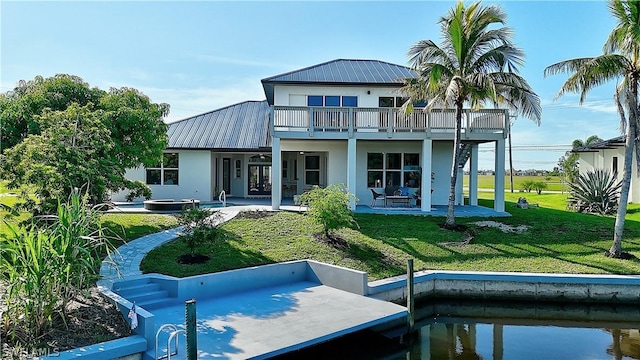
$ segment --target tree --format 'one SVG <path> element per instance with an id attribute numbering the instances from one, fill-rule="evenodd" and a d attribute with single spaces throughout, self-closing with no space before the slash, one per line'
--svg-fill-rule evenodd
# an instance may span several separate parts
<path id="1" fill-rule="evenodd" d="M 101 201 L 107 189 L 120 188 L 123 184 L 125 170 L 111 154 L 114 146 L 110 138 L 110 133 L 95 113 L 91 112 L 87 107 L 80 107 L 76 104 L 72 104 L 64 111 L 52 111 L 46 108 L 42 115 L 38 116 L 36 123 L 42 129 L 40 135 L 30 135 L 17 145 L 4 151 L 2 167 L 3 178 L 8 181 L 7 188 L 19 188 L 26 184 L 39 200 L 42 212 L 49 213 L 57 207 L 57 198 L 67 198 L 74 188 L 80 188 L 88 184 L 89 199 L 95 204 Z"/>
<path id="2" fill-rule="evenodd" d="M 623 169 L 622 184 L 614 228 L 614 236 L 611 248 L 606 253 L 607 257 L 622 258 L 627 256 L 622 250 L 622 239 L 631 179 L 632 160 L 634 143 L 637 149 L 636 158 L 640 162 L 638 131 L 638 82 L 640 78 L 640 2 L 635 1 L 609 0 L 608 7 L 616 20 L 616 26 L 611 32 L 603 47 L 603 54 L 595 57 L 588 57 L 566 60 L 548 66 L 544 72 L 546 76 L 562 73 L 568 73 L 569 77 L 556 95 L 556 99 L 568 92 L 575 92 L 580 93 L 579 104 L 583 103 L 589 91 L 595 87 L 612 80 L 620 81 L 614 94 L 614 100 L 617 106 L 620 118 L 621 132 L 626 133 L 625 152 L 625 157 Z"/>
<path id="3" fill-rule="evenodd" d="M 40 134 L 40 129 L 35 119 L 35 115 L 40 115 L 45 108 L 63 111 L 72 103 L 76 103 L 83 107 L 89 105 L 94 109 L 105 92 L 97 88 L 92 88 L 79 77 L 65 74 L 59 74 L 46 79 L 39 75 L 30 81 L 21 80 L 14 90 L 0 95 L 0 140 L 1 146 L 0 151 L 15 146 L 30 134 Z"/>
<path id="4" fill-rule="evenodd" d="M 455 128 L 454 145 L 447 213 L 445 227 L 452 228 L 456 227 L 454 214 L 455 192 L 458 166 L 461 154 L 461 125 L 463 108 L 466 104 L 474 108 L 482 107 L 486 102 L 493 105 L 506 104 L 511 109 L 539 123 L 541 115 L 540 100 L 524 78 L 518 74 L 517 67 L 524 63 L 524 53 L 511 42 L 513 34 L 510 28 L 504 27 L 493 28 L 493 25 L 505 24 L 506 16 L 499 7 L 494 5 L 484 6 L 477 2 L 465 7 L 464 1 L 460 1 L 439 21 L 443 41 L 439 46 L 431 40 L 422 40 L 413 45 L 408 52 L 411 65 L 418 76 L 407 80 L 402 92 L 410 98 L 404 106 L 411 112 L 413 102 L 428 101 L 425 111 L 433 110 L 434 106 L 453 107 L 455 111 Z"/>
<path id="5" fill-rule="evenodd" d="M 132 193 L 150 196 L 150 189 L 140 182 L 132 182 L 124 178 L 125 169 L 142 165 L 151 166 L 158 162 L 167 143 L 167 126 L 162 120 L 168 113 L 168 104 L 153 104 L 148 97 L 134 89 L 125 88 L 117 89 L 113 88 L 108 92 L 92 88 L 79 77 L 68 75 L 57 75 L 51 78 L 36 77 L 33 81 L 19 83 L 15 90 L 0 96 L 0 110 L 3 146 L 0 155 L 0 174 L 11 189 L 24 188 L 34 191 L 42 211 L 49 212 L 56 207 L 55 197 L 67 197 L 73 189 L 87 186 L 91 202 L 98 203 L 104 200 L 108 192 L 130 189 Z"/>

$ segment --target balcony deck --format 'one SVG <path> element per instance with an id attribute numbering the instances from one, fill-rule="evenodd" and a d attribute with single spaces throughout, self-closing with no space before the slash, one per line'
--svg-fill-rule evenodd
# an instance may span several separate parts
<path id="1" fill-rule="evenodd" d="M 272 106 L 272 115 L 271 130 L 274 137 L 285 138 L 310 138 L 345 139 L 349 138 L 372 139 L 392 138 L 397 139 L 423 139 L 428 138 L 449 140 L 454 138 L 455 110 L 433 110 L 426 112 L 421 109 L 416 109 L 410 114 L 405 114 L 398 108 L 374 108 L 328 107 Z M 509 130 L 508 110 L 502 109 L 483 109 L 478 111 L 465 110 L 462 119 L 461 132 L 463 139 L 491 141 L 500 138 L 506 138 Z"/>

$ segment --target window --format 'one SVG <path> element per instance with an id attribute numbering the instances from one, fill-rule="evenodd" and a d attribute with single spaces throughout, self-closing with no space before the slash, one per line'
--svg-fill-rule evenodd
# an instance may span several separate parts
<path id="1" fill-rule="evenodd" d="M 320 185 L 320 157 L 316 155 L 311 156 L 305 156 L 305 185 Z"/>
<path id="2" fill-rule="evenodd" d="M 381 188 L 388 186 L 404 186 L 414 188 L 420 187 L 421 183 L 420 156 L 418 153 L 367 153 L 367 187 Z"/>
<path id="3" fill-rule="evenodd" d="M 298 172 L 297 159 L 294 159 L 293 162 L 293 170 L 294 180 L 298 180 Z"/>
<path id="4" fill-rule="evenodd" d="M 612 160 L 612 171 L 615 176 L 617 176 L 618 170 L 618 157 L 616 156 L 614 156 Z"/>
<path id="5" fill-rule="evenodd" d="M 283 160 L 282 165 L 282 178 L 284 179 L 288 179 L 288 162 L 285 160 Z"/>
<path id="6" fill-rule="evenodd" d="M 315 106 L 338 107 L 357 107 L 357 96 L 347 96 L 329 95 L 325 96 L 317 95 L 309 95 L 307 98 L 307 106 Z"/>
<path id="7" fill-rule="evenodd" d="M 379 97 L 379 107 L 400 107 L 408 100 L 407 98 L 399 97 Z"/>
<path id="8" fill-rule="evenodd" d="M 178 153 L 164 153 L 161 163 L 146 169 L 146 184 L 151 185 L 178 185 L 179 161 Z"/>
<path id="9" fill-rule="evenodd" d="M 329 106 L 338 107 L 340 106 L 340 96 L 326 96 L 325 99 L 325 106 Z"/>
<path id="10" fill-rule="evenodd" d="M 323 106 L 324 104 L 323 100 L 323 96 L 308 96 L 307 103 L 308 106 Z"/>
<path id="11" fill-rule="evenodd" d="M 357 107 L 357 97 L 355 96 L 342 96 L 342 106 L 345 107 Z"/>
<path id="12" fill-rule="evenodd" d="M 240 161 L 239 159 L 235 161 L 235 176 L 236 178 L 240 178 L 241 176 L 241 159 Z"/>

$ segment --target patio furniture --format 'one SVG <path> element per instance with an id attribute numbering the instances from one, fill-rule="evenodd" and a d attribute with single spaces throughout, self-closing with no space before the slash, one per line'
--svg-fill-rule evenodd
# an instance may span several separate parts
<path id="1" fill-rule="evenodd" d="M 407 206 L 405 207 L 411 207 L 411 197 L 402 195 L 394 195 L 390 196 L 386 196 L 385 199 L 385 208 L 386 206 L 387 201 L 391 201 L 391 207 L 394 207 L 394 204 L 403 204 Z"/>
<path id="2" fill-rule="evenodd" d="M 392 186 L 388 186 L 390 187 L 385 188 L 385 207 L 387 206 L 387 202 L 391 200 L 391 207 L 394 207 L 395 204 L 402 204 L 407 206 L 405 207 L 411 207 L 411 198 L 408 193 L 407 188 Z"/>
<path id="3" fill-rule="evenodd" d="M 370 189 L 372 193 L 372 198 L 371 207 L 375 207 L 377 200 L 381 200 L 383 201 L 383 205 L 385 205 L 386 200 L 385 199 L 385 194 L 379 193 L 374 190 L 375 189 Z"/>

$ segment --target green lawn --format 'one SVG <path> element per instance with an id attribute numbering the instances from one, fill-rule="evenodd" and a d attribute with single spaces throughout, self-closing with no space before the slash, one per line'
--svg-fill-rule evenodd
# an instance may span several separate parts
<path id="1" fill-rule="evenodd" d="M 514 176 L 513 181 L 514 185 L 513 188 L 516 192 L 522 190 L 522 184 L 527 181 L 543 182 L 547 184 L 547 191 L 567 191 L 568 187 L 563 181 L 562 177 L 552 176 L 548 177 L 540 176 Z M 481 189 L 494 189 L 494 175 L 478 175 L 478 187 Z M 505 189 L 509 190 L 511 189 L 509 176 L 505 176 Z M 469 177 L 464 175 L 463 183 L 464 187 L 468 187 Z"/>
<path id="2" fill-rule="evenodd" d="M 530 203 L 538 203 L 540 207 L 526 210 L 515 208 L 514 203 L 520 193 L 507 194 L 507 209 L 513 217 L 491 219 L 515 226 L 526 225 L 529 229 L 522 234 L 504 233 L 494 228 L 476 226 L 469 223 L 483 219 L 459 219 L 459 223 L 466 223 L 478 232 L 470 246 L 454 246 L 443 243 L 463 240 L 466 234 L 440 230 L 443 218 L 397 215 L 355 214 L 360 229 L 345 229 L 339 232 L 346 241 L 346 246 L 332 246 L 316 239 L 312 234 L 320 230 L 306 215 L 282 212 L 262 219 L 235 219 L 221 226 L 228 236 L 228 241 L 201 247 L 198 251 L 211 257 L 207 263 L 200 265 L 180 265 L 174 259 L 188 250 L 179 239 L 154 250 L 142 261 L 143 272 L 158 272 L 179 277 L 298 259 L 311 259 L 369 272 L 369 279 L 379 279 L 405 273 L 407 259 L 413 258 L 415 269 L 430 269 L 564 273 L 601 273 L 640 274 L 640 261 L 608 259 L 602 255 L 610 247 L 614 218 L 580 214 L 565 211 L 563 194 L 531 194 L 527 196 Z M 640 207 L 635 205 L 630 207 L 625 229 L 624 250 L 640 256 Z M 492 200 L 480 199 L 481 205 L 492 208 Z"/>
<path id="3" fill-rule="evenodd" d="M 117 214 L 105 214 L 100 218 L 104 227 L 111 230 L 111 234 L 114 239 L 114 245 L 119 246 L 124 241 L 128 241 L 152 233 L 158 232 L 165 229 L 177 226 L 176 217 L 169 215 L 126 214 Z M 12 206 L 18 202 L 18 197 L 6 189 L 5 182 L 0 181 L 0 203 L 5 205 Z M 20 221 L 28 219 L 29 213 L 24 213 L 15 221 Z M 7 232 L 7 227 L 0 221 L 0 234 Z M 5 215 L 0 209 L 0 220 Z"/>

